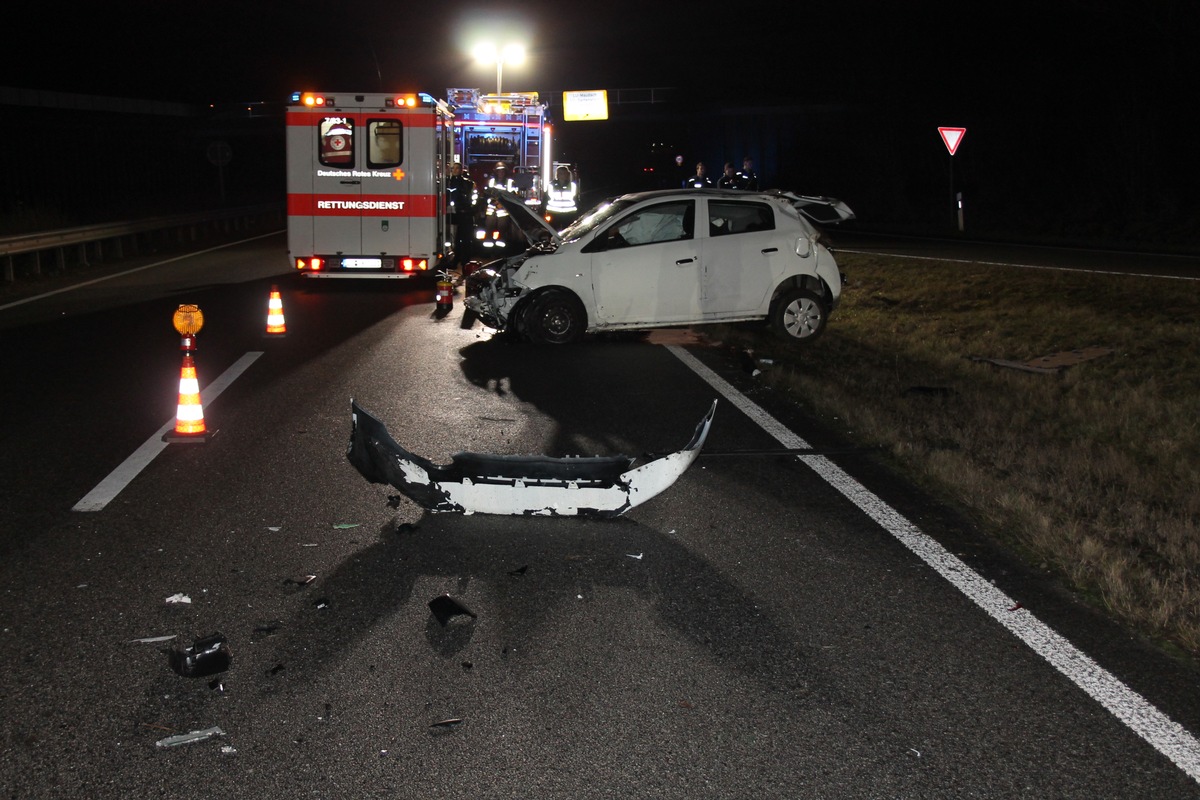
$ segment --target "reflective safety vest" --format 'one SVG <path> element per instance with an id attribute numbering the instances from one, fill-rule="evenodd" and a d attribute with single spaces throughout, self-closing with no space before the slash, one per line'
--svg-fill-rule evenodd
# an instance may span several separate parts
<path id="1" fill-rule="evenodd" d="M 573 181 L 564 184 L 554 181 L 551 185 L 546 208 L 548 212 L 561 213 L 572 212 L 577 210 L 575 199 L 577 188 Z"/>

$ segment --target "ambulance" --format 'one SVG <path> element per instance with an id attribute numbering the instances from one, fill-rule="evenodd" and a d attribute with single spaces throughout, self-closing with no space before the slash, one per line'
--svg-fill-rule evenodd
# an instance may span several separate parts
<path id="1" fill-rule="evenodd" d="M 445 185 L 454 148 L 453 114 L 448 104 L 427 94 L 396 94 L 341 92 L 295 92 L 286 110 L 288 249 L 291 266 L 303 278 L 352 278 L 405 279 L 435 272 L 449 248 Z"/>

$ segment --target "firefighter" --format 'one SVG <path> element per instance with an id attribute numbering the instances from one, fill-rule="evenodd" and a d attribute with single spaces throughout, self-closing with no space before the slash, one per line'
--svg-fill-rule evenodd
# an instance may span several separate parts
<path id="1" fill-rule="evenodd" d="M 558 167 L 555 178 L 551 182 L 546 212 L 552 215 L 574 214 L 577 210 L 576 198 L 578 190 L 576 182 L 572 179 L 571 170 L 567 166 L 563 165 Z"/>
<path id="2" fill-rule="evenodd" d="M 717 184 L 718 188 L 729 189 L 741 189 L 740 179 L 734 168 L 732 162 L 725 162 L 723 175 L 719 179 Z"/>
<path id="3" fill-rule="evenodd" d="M 696 173 L 683 182 L 683 187 L 688 188 L 711 188 L 713 184 L 706 174 L 706 168 L 702 161 L 696 164 Z"/>
<path id="4" fill-rule="evenodd" d="M 451 169 L 451 175 L 447 183 L 447 205 L 453 230 L 455 263 L 461 265 L 469 256 L 474 236 L 474 215 L 475 209 L 474 198 L 475 188 L 474 183 L 464 171 L 461 163 L 455 162 Z"/>
<path id="5" fill-rule="evenodd" d="M 759 180 L 757 174 L 753 168 L 753 160 L 748 156 L 743 158 L 743 166 L 736 176 L 738 182 L 736 188 L 751 191 L 757 191 L 759 188 Z"/>

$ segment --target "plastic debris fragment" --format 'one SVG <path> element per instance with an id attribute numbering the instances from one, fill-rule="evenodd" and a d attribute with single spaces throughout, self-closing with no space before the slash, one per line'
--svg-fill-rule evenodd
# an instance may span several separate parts
<path id="1" fill-rule="evenodd" d="M 429 601 L 428 605 L 438 622 L 444 627 L 456 616 L 465 615 L 476 619 L 476 614 L 447 594 L 435 598 Z"/>
<path id="2" fill-rule="evenodd" d="M 232 656 L 224 636 L 218 632 L 205 637 L 198 639 L 189 647 L 173 646 L 169 654 L 170 665 L 175 672 L 184 677 L 201 677 L 215 674 L 228 670 L 231 664 Z"/>
<path id="3" fill-rule="evenodd" d="M 169 604 L 190 604 L 192 601 L 190 597 L 182 593 L 177 593 L 166 598 L 165 597 L 165 602 Z"/>
<path id="4" fill-rule="evenodd" d="M 525 575 L 528 569 L 528 565 L 524 565 L 519 568 L 508 572 L 508 575 L 515 577 L 520 577 Z"/>
<path id="5" fill-rule="evenodd" d="M 644 557 L 644 553 L 639 553 L 635 554 L 627 553 L 626 556 L 636 560 L 640 560 Z"/>
<path id="6" fill-rule="evenodd" d="M 130 643 L 152 644 L 164 642 L 173 640 L 177 638 L 177 634 L 170 635 L 139 638 L 130 640 Z"/>
<path id="7" fill-rule="evenodd" d="M 333 525 L 333 528 L 338 530 L 351 529 L 359 527 L 359 523 L 338 523 Z"/>
<path id="8" fill-rule="evenodd" d="M 210 728 L 173 736 L 165 738 L 156 742 L 157 748 L 168 748 L 207 740 L 217 736 L 225 736 L 224 731 L 219 727 L 215 726 Z"/>

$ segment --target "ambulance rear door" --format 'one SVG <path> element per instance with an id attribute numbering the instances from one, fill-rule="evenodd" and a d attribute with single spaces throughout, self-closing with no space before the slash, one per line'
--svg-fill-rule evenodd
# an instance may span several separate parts
<path id="1" fill-rule="evenodd" d="M 353 107 L 339 107 L 317 112 L 315 136 L 317 144 L 312 172 L 313 176 L 312 196 L 315 207 L 313 211 L 313 254 L 357 256 L 363 253 L 361 229 L 362 174 L 358 166 L 361 160 L 359 143 L 362 138 L 358 109 Z"/>

